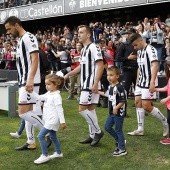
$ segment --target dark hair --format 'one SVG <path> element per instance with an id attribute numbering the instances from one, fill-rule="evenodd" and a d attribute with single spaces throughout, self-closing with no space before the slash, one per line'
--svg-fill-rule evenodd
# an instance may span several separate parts
<path id="1" fill-rule="evenodd" d="M 58 46 L 58 51 L 65 51 L 64 47 L 61 45 Z"/>
<path id="2" fill-rule="evenodd" d="M 76 44 L 81 44 L 82 46 L 83 48 L 83 46 L 82 42 L 77 41 Z"/>
<path id="3" fill-rule="evenodd" d="M 22 23 L 20 19 L 14 16 L 10 16 L 12 17 L 8 17 L 5 21 L 4 24 L 5 26 L 8 22 L 9 24 L 14 26 L 17 22 L 18 24 L 18 25 L 22 26 Z"/>
<path id="4" fill-rule="evenodd" d="M 167 57 L 166 60 L 165 64 L 166 78 L 169 79 L 170 77 L 170 69 L 169 71 L 170 67 L 170 57 Z"/>
<path id="5" fill-rule="evenodd" d="M 64 78 L 59 76 L 55 74 L 49 74 L 45 76 L 45 79 L 47 79 L 52 83 L 57 86 L 56 88 L 57 90 L 62 89 L 62 88 L 64 85 Z"/>
<path id="6" fill-rule="evenodd" d="M 118 75 L 120 75 L 120 69 L 116 66 L 112 66 L 108 68 L 107 71 L 112 71 L 116 73 Z"/>
<path id="7" fill-rule="evenodd" d="M 140 34 L 136 33 L 132 34 L 129 38 L 129 42 L 132 43 L 136 40 L 140 38 L 142 38 Z"/>

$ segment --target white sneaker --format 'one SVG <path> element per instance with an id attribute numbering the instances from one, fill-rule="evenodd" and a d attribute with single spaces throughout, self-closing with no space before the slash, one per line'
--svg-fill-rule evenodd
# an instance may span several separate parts
<path id="1" fill-rule="evenodd" d="M 55 153 L 52 155 L 50 155 L 50 159 L 59 158 L 63 157 L 63 153 L 58 154 L 57 152 L 53 152 Z"/>
<path id="2" fill-rule="evenodd" d="M 144 131 L 140 131 L 136 130 L 132 132 L 128 132 L 127 134 L 133 136 L 143 136 L 144 135 Z"/>
<path id="3" fill-rule="evenodd" d="M 168 125 L 164 125 L 163 128 L 163 135 L 164 137 L 168 135 L 169 131 L 169 126 Z"/>
<path id="4" fill-rule="evenodd" d="M 10 135 L 15 138 L 20 138 L 20 134 L 19 136 L 18 132 L 14 133 L 11 132 Z"/>
<path id="5" fill-rule="evenodd" d="M 50 155 L 46 156 L 42 154 L 38 159 L 34 161 L 35 164 L 39 164 L 44 163 L 50 160 L 50 156 L 48 156 Z"/>

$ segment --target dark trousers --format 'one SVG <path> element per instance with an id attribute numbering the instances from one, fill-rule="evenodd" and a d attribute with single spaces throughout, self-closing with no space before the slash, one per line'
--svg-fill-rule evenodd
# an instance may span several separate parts
<path id="1" fill-rule="evenodd" d="M 124 87 L 127 93 L 127 98 L 129 95 L 130 86 L 132 85 L 133 82 L 135 88 L 137 75 L 137 70 L 135 69 L 129 69 L 125 71 L 123 71 L 123 75 L 122 84 Z"/>
<path id="2" fill-rule="evenodd" d="M 170 137 L 170 110 L 168 108 L 167 111 L 167 122 L 169 126 L 169 139 Z"/>

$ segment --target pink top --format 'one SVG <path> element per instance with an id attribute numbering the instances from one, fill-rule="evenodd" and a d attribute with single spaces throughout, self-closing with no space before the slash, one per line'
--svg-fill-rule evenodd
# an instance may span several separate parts
<path id="1" fill-rule="evenodd" d="M 162 88 L 166 91 L 167 91 L 167 96 L 170 96 L 170 77 L 167 84 L 165 87 Z M 169 110 L 170 110 L 170 100 L 168 100 L 165 105 L 166 105 Z"/>

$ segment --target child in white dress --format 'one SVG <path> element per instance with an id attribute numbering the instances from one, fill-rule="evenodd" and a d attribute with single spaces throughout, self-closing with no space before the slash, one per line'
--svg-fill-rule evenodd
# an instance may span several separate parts
<path id="1" fill-rule="evenodd" d="M 63 155 L 60 148 L 60 144 L 56 134 L 56 132 L 59 128 L 64 129 L 66 128 L 65 120 L 63 111 L 62 102 L 62 98 L 61 98 L 59 89 L 63 88 L 64 83 L 64 79 L 62 73 L 58 74 L 60 75 L 51 74 L 47 75 L 45 79 L 46 88 L 48 92 L 42 95 L 38 95 L 37 93 L 33 92 L 34 97 L 38 100 L 44 101 L 43 112 L 44 127 L 42 129 L 39 133 L 38 135 L 38 139 L 40 143 L 42 152 L 42 154 L 39 158 L 34 161 L 35 164 L 40 164 L 49 161 L 49 160 L 54 158 L 63 157 Z M 45 138 L 46 134 L 47 134 L 49 133 L 51 139 L 54 145 L 56 152 L 54 152 L 54 154 L 49 156 L 48 153 L 47 144 Z"/>

